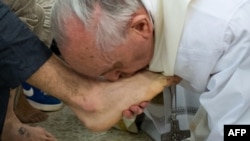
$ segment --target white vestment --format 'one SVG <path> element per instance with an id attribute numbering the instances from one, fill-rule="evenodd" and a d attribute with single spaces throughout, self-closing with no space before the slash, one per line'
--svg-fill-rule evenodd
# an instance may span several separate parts
<path id="1" fill-rule="evenodd" d="M 181 107 L 186 106 L 188 110 L 188 106 L 198 106 L 200 103 L 207 113 L 209 133 L 205 140 L 210 141 L 223 141 L 223 129 L 225 124 L 250 124 L 250 89 L 247 80 L 250 80 L 250 0 L 193 0 L 190 4 L 179 44 L 178 51 L 174 65 L 174 73 L 182 78 L 183 78 L 179 86 L 180 90 L 178 94 L 177 104 Z M 143 0 L 145 6 L 152 16 L 154 21 L 157 13 L 155 9 L 156 7 L 146 3 L 157 3 L 157 0 Z M 179 119 L 185 122 L 180 125 L 183 129 L 187 128 L 188 119 L 186 120 L 182 118 L 189 118 L 190 116 L 179 115 Z M 161 68 L 149 68 L 153 71 L 162 72 L 166 74 L 164 68 L 169 66 L 165 66 Z M 154 54 L 153 60 L 158 59 L 164 59 L 164 57 L 157 55 L 165 55 L 163 54 Z M 169 128 L 166 121 L 165 128 Z M 161 62 L 168 61 L 166 60 L 158 60 Z M 163 48 L 167 48 L 167 46 L 163 46 Z M 157 65 L 151 65 L 152 66 L 157 67 Z M 169 110 L 165 106 L 165 110 Z M 159 47 L 156 47 L 156 52 Z"/>

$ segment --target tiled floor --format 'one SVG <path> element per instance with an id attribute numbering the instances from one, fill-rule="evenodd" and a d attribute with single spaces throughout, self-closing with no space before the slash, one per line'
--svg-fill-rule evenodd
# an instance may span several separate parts
<path id="1" fill-rule="evenodd" d="M 44 122 L 37 123 L 36 125 L 43 127 L 48 131 L 52 133 L 53 135 L 57 137 L 58 141 L 153 141 L 152 139 L 143 132 L 141 130 L 141 132 L 137 134 L 133 134 L 115 129 L 110 129 L 109 131 L 100 133 L 93 133 L 88 130 L 82 125 L 74 114 L 74 113 L 70 111 L 68 107 L 65 106 L 64 108 L 59 111 L 55 112 L 48 113 L 49 115 L 49 119 Z"/>

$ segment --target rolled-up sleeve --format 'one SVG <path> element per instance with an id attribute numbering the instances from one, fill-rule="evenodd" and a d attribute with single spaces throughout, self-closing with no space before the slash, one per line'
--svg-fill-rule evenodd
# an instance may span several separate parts
<path id="1" fill-rule="evenodd" d="M 11 12 L 7 6 L 0 1 L 0 87 L 4 87 L 13 88 L 17 87 L 21 82 L 27 80 L 35 71 L 39 69 L 40 66 L 51 56 L 52 52 L 30 31 L 25 24 L 20 21 L 16 15 Z"/>

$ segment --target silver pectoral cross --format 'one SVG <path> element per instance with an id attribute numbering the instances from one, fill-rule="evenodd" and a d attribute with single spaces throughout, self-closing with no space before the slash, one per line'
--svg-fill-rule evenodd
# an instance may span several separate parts
<path id="1" fill-rule="evenodd" d="M 180 130 L 179 126 L 179 122 L 177 118 L 176 117 L 177 113 L 176 112 L 176 86 L 172 86 L 170 87 L 171 101 L 172 102 L 171 105 L 172 106 L 171 109 L 172 109 L 171 113 L 170 122 L 171 128 L 170 132 L 166 133 L 161 136 L 161 141 L 182 141 L 182 140 L 187 138 L 190 137 L 190 131 L 188 130 Z"/>

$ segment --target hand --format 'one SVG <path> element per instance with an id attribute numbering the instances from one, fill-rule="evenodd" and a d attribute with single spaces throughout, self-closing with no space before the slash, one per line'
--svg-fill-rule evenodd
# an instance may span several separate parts
<path id="1" fill-rule="evenodd" d="M 138 105 L 133 105 L 130 107 L 129 108 L 129 109 L 124 110 L 122 113 L 123 116 L 129 119 L 131 119 L 138 115 L 142 114 L 145 108 L 148 106 L 149 102 L 143 102 Z"/>
<path id="2" fill-rule="evenodd" d="M 135 116 L 142 114 L 145 108 L 148 106 L 149 102 L 142 102 L 138 105 L 132 105 L 130 108 L 123 111 L 123 116 L 129 119 L 131 119 Z M 166 79 L 168 83 L 166 86 L 167 88 L 167 86 L 176 85 L 181 81 L 181 78 L 177 76 L 168 76 L 170 77 L 166 77 Z"/>

